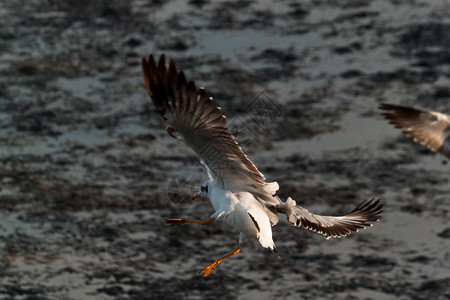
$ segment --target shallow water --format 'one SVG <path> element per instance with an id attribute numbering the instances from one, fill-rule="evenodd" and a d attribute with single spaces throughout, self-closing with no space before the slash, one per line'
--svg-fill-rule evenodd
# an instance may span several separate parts
<path id="1" fill-rule="evenodd" d="M 96 3 L 20 3 L 10 0 L 0 4 L 0 121 L 0 266 L 0 298 L 110 299 L 258 299 L 262 298 L 309 299 L 445 299 L 449 297 L 448 248 L 448 220 L 450 184 L 449 161 L 409 140 L 380 117 L 378 106 L 383 101 L 448 112 L 448 96 L 442 88 L 448 85 L 448 25 L 446 21 L 450 8 L 447 1 L 415 2 L 372 0 L 352 3 L 282 2 L 275 6 L 269 1 L 143 1 Z M 163 121 L 146 94 L 139 64 L 142 56 L 150 52 L 172 56 L 188 78 L 211 93 L 236 128 L 257 128 L 257 134 L 237 136 L 247 153 L 269 181 L 279 181 L 281 198 L 291 197 L 314 213 L 338 215 L 350 211 L 366 198 L 381 198 L 385 205 L 382 219 L 370 228 L 344 238 L 327 240 L 317 234 L 290 226 L 283 218 L 273 229 L 280 260 L 255 241 L 247 241 L 239 254 L 225 261 L 205 280 L 197 272 L 238 245 L 238 233 L 225 225 L 167 227 L 164 218 L 183 217 L 205 220 L 214 212 L 207 201 L 192 202 L 189 197 L 207 177 L 191 149 L 167 135 Z M 279 115 L 260 120 L 245 110 L 262 96 L 278 108 Z"/>

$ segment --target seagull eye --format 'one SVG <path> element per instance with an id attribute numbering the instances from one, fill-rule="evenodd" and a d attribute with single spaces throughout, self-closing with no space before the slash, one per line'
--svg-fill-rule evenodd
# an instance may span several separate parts
<path id="1" fill-rule="evenodd" d="M 201 190 L 202 192 L 206 192 L 207 194 L 208 190 L 208 187 L 207 186 L 205 187 L 206 186 L 201 186 Z"/>

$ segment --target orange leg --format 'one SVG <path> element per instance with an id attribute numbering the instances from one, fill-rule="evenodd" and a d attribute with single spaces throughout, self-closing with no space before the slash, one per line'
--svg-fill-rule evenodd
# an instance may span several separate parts
<path id="1" fill-rule="evenodd" d="M 205 221 L 199 221 L 182 218 L 183 219 L 166 219 L 165 221 L 173 227 L 186 223 L 194 223 L 202 225 L 207 225 L 213 221 L 214 219 L 215 218 L 211 218 Z"/>
<path id="2" fill-rule="evenodd" d="M 216 260 L 210 265 L 200 272 L 204 274 L 204 277 L 208 276 L 220 262 L 238 253 L 239 253 L 242 244 L 243 243 L 239 244 L 237 248 L 232 251 L 232 252 L 221 258 L 217 260 Z"/>

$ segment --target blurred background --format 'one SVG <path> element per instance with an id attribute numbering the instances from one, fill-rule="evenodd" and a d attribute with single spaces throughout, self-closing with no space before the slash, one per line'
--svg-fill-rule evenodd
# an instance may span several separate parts
<path id="1" fill-rule="evenodd" d="M 450 226 L 448 221 L 450 180 L 448 160 L 407 139 L 380 116 L 378 106 L 382 101 L 450 113 L 450 2 L 443 0 L 270 1 L 266 0 L 218 1 L 211 0 L 131 1 L 42 1 L 2 0 L 0 10 L 0 299 L 435 299 L 450 299 Z M 141 57 L 150 53 L 174 57 L 178 68 L 208 92 L 222 108 L 245 151 L 269 181 L 279 182 L 281 199 L 291 196 L 301 205 L 318 214 L 345 214 L 366 198 L 380 197 L 385 205 L 383 217 L 374 227 L 341 239 L 328 240 L 312 232 L 292 227 L 283 219 L 273 229 L 280 260 L 253 240 L 246 243 L 239 254 L 223 262 L 205 279 L 197 272 L 238 245 L 238 232 L 217 222 L 204 227 L 193 224 L 171 228 L 164 224 L 164 218 L 184 217 L 205 220 L 214 212 L 209 202 L 190 203 L 189 195 L 207 176 L 190 148 L 168 136 L 165 125 L 145 91 L 140 65 Z M 268 104 L 272 112 L 255 118 L 255 109 Z"/>

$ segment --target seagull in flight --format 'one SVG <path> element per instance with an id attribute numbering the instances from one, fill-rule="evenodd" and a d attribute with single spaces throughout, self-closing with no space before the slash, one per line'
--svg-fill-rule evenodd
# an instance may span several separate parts
<path id="1" fill-rule="evenodd" d="M 387 111 L 381 114 L 392 124 L 397 128 L 404 128 L 401 132 L 416 142 L 428 147 L 430 150 L 438 152 L 450 159 L 450 115 L 437 112 L 417 109 L 412 107 L 402 106 L 392 104 L 382 103 L 378 108 Z"/>
<path id="2" fill-rule="evenodd" d="M 379 200 L 372 199 L 363 202 L 346 216 L 327 216 L 317 215 L 300 206 L 290 196 L 284 203 L 276 194 L 280 186 L 275 182 L 266 182 L 264 176 L 243 152 L 226 125 L 226 118 L 201 86 L 199 89 L 193 81 L 188 81 L 183 71 L 178 72 L 172 57 L 167 70 L 164 55 L 160 56 L 157 64 L 152 54 L 142 58 L 142 69 L 147 91 L 157 109 L 168 125 L 167 131 L 173 137 L 182 140 L 198 154 L 207 171 L 209 179 L 201 185 L 198 193 L 192 199 L 204 198 L 209 199 L 215 211 L 208 220 L 202 221 L 181 218 L 164 220 L 173 227 L 187 223 L 206 225 L 215 220 L 223 221 L 240 232 L 238 246 L 230 253 L 216 260 L 200 272 L 207 277 L 221 261 L 238 253 L 247 237 L 257 239 L 263 248 L 268 248 L 279 258 L 278 251 L 273 240 L 271 227 L 277 224 L 279 213 L 286 215 L 288 221 L 294 226 L 311 230 L 321 234 L 328 238 L 345 236 L 360 229 L 370 226 L 381 217 L 382 205 Z"/>

